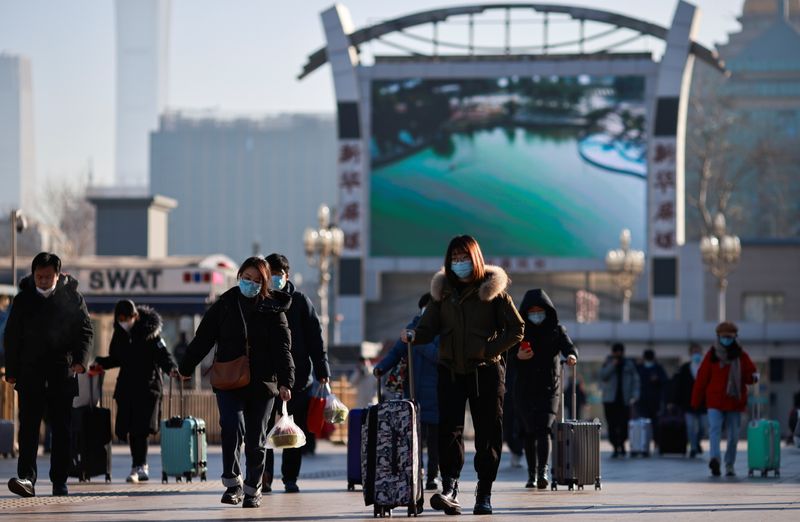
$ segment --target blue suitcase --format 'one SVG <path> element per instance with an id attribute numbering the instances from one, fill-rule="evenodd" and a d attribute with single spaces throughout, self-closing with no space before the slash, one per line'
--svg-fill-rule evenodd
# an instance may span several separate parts
<path id="1" fill-rule="evenodd" d="M 352 409 L 349 414 L 348 421 L 347 461 L 347 471 L 348 491 L 355 491 L 355 485 L 362 485 L 361 462 L 361 434 L 362 418 L 367 410 L 365 409 Z"/>
<path id="2" fill-rule="evenodd" d="M 172 383 L 170 379 L 169 402 L 170 417 L 160 422 L 161 440 L 162 483 L 168 483 L 168 477 L 175 477 L 179 483 L 184 477 L 189 482 L 195 477 L 199 476 L 202 482 L 207 479 L 207 455 L 206 426 L 204 420 L 188 416 L 183 416 L 183 385 L 181 381 L 181 416 L 171 416 L 172 390 Z"/>

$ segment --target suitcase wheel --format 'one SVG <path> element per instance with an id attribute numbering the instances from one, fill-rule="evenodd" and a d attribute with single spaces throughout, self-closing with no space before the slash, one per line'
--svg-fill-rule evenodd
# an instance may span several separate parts
<path id="1" fill-rule="evenodd" d="M 187 483 L 191 483 L 192 481 L 192 477 L 191 473 L 186 472 L 188 473 L 185 474 L 186 481 Z"/>
<path id="2" fill-rule="evenodd" d="M 583 490 L 584 488 L 584 486 L 582 485 L 578 485 L 578 490 Z"/>
<path id="3" fill-rule="evenodd" d="M 767 470 L 762 470 L 761 473 L 761 477 L 767 477 L 768 475 L 768 474 Z"/>
<path id="4" fill-rule="evenodd" d="M 600 490 L 602 489 L 600 480 L 598 479 L 597 479 L 594 484 L 595 490 Z"/>
<path id="5" fill-rule="evenodd" d="M 554 481 L 551 486 L 551 491 L 557 491 L 557 485 Z"/>
<path id="6" fill-rule="evenodd" d="M 355 489 L 354 485 L 352 482 L 348 481 L 347 487 L 347 491 L 354 491 Z"/>
<path id="7" fill-rule="evenodd" d="M 206 472 L 202 472 L 200 476 L 201 483 L 207 480 L 207 476 Z"/>
<path id="8" fill-rule="evenodd" d="M 177 476 L 176 478 L 176 482 L 182 482 L 182 478 L 181 476 Z"/>
<path id="9" fill-rule="evenodd" d="M 754 475 L 754 471 L 753 469 L 749 469 L 748 472 L 748 477 L 753 477 Z"/>
<path id="10" fill-rule="evenodd" d="M 573 484 L 569 484 L 568 489 L 569 491 L 573 491 L 574 490 L 574 486 Z"/>
<path id="11" fill-rule="evenodd" d="M 780 470 L 776 469 L 774 473 L 775 478 L 776 477 L 780 477 Z"/>
<path id="12" fill-rule="evenodd" d="M 168 483 L 168 478 L 166 472 L 162 472 L 162 484 L 164 484 Z"/>
<path id="13" fill-rule="evenodd" d="M 107 483 L 111 483 L 111 476 L 110 474 L 106 474 L 105 477 L 105 482 Z"/>

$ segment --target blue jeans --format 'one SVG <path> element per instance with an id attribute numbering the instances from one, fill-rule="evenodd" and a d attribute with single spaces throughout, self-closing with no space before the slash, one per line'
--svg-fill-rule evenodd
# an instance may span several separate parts
<path id="1" fill-rule="evenodd" d="M 687 412 L 685 415 L 685 420 L 687 428 L 688 437 L 690 442 L 690 449 L 696 453 L 701 453 L 702 449 L 700 443 L 701 439 L 708 430 L 708 422 L 706 414 L 694 413 Z"/>
<path id="2" fill-rule="evenodd" d="M 736 411 L 723 411 L 715 409 L 708 409 L 709 436 L 710 446 L 710 457 L 720 460 L 721 452 L 720 448 L 722 429 L 724 424 L 726 428 L 727 438 L 727 446 L 724 460 L 726 465 L 733 466 L 735 463 L 740 426 L 740 412 Z"/>
<path id="3" fill-rule="evenodd" d="M 265 390 L 252 390 L 248 387 L 239 390 L 217 391 L 216 395 L 220 416 L 223 467 L 222 480 L 224 486 L 229 487 L 243 485 L 244 494 L 254 496 L 260 493 L 265 461 L 267 426 L 274 399 L 266 396 Z M 240 463 L 241 457 L 241 447 L 244 442 L 245 448 L 246 466 L 244 482 L 242 476 Z"/>

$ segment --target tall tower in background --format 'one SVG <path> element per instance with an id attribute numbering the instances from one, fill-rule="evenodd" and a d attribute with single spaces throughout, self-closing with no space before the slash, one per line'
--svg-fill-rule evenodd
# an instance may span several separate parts
<path id="1" fill-rule="evenodd" d="M 171 0 L 115 0 L 116 35 L 116 153 L 115 184 L 143 187 L 149 185 L 149 133 L 158 128 L 158 117 L 167 104 L 168 54 L 170 10 Z"/>
<path id="2" fill-rule="evenodd" d="M 30 208 L 33 203 L 31 193 L 34 185 L 35 169 L 31 65 L 29 60 L 24 57 L 0 53 L 0 211 L 4 217 L 12 208 Z"/>

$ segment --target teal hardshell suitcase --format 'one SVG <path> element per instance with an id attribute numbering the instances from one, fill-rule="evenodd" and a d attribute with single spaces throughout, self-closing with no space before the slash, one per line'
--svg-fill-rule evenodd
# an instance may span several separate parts
<path id="1" fill-rule="evenodd" d="M 199 476 L 202 482 L 206 480 L 207 468 L 207 454 L 206 425 L 204 420 L 189 416 L 183 416 L 183 385 L 181 381 L 181 416 L 171 416 L 172 384 L 170 380 L 169 405 L 170 417 L 161 421 L 160 429 L 161 439 L 162 482 L 166 483 L 169 477 L 174 476 L 179 481 L 186 477 L 187 482 L 191 482 L 192 478 Z"/>

